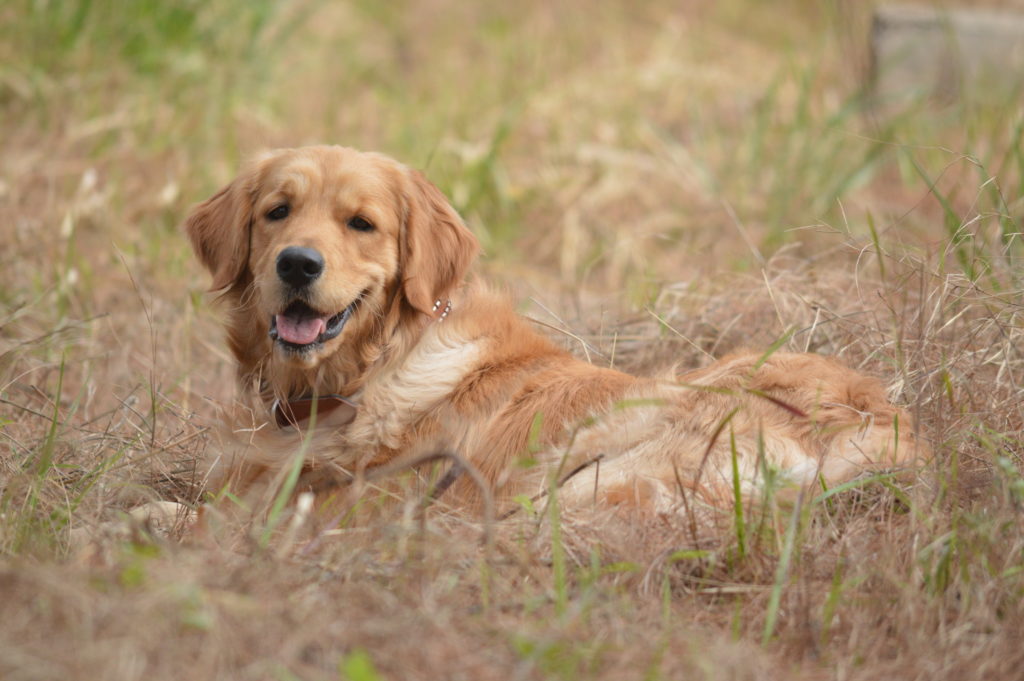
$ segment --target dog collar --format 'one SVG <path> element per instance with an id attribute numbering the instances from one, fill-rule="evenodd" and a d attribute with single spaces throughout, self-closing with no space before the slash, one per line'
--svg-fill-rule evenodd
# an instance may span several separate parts
<path id="1" fill-rule="evenodd" d="M 338 413 L 338 417 L 332 419 L 332 423 L 339 425 L 347 425 L 355 418 L 358 408 L 356 404 L 340 395 L 330 394 L 317 396 L 298 398 L 286 401 L 275 400 L 271 409 L 278 428 L 295 427 L 311 417 L 314 410 L 314 405 L 318 417 L 324 417 L 329 414 Z"/>

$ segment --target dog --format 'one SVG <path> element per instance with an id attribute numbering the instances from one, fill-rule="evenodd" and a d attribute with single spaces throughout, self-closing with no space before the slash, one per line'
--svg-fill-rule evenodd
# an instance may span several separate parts
<path id="1" fill-rule="evenodd" d="M 767 479 L 834 486 L 866 470 L 906 467 L 925 452 L 908 413 L 890 402 L 881 383 L 820 355 L 777 352 L 736 354 L 672 378 L 637 377 L 578 359 L 541 334 L 499 293 L 465 278 L 479 250 L 478 242 L 442 193 L 420 173 L 386 156 L 337 146 L 315 146 L 269 152 L 248 163 L 235 180 L 192 210 L 185 223 L 186 234 L 226 308 L 227 342 L 234 359 L 247 422 L 235 425 L 234 441 L 209 455 L 205 468 L 210 488 L 268 489 L 298 462 L 296 488 L 323 496 L 361 479 L 408 464 L 439 473 L 425 463 L 441 453 L 463 474 L 434 479 L 449 504 L 474 509 L 486 499 L 500 511 L 555 489 L 566 507 L 596 506 L 653 515 L 682 514 L 685 508 L 727 508 L 739 494 L 753 500 Z"/>

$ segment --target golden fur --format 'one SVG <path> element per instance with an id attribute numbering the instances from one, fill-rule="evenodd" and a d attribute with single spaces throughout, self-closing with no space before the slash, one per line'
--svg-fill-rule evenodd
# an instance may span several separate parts
<path id="1" fill-rule="evenodd" d="M 360 405 L 354 421 L 341 425 L 328 414 L 319 419 L 304 450 L 303 487 L 323 489 L 377 468 L 440 451 L 454 452 L 478 472 L 495 498 L 507 508 L 513 495 L 540 493 L 552 478 L 583 466 L 559 491 L 563 503 L 612 505 L 659 513 L 679 513 L 687 497 L 717 507 L 731 502 L 734 451 L 744 495 L 753 495 L 766 467 L 799 484 L 823 477 L 830 486 L 869 468 L 903 466 L 920 453 L 909 416 L 887 400 L 882 384 L 826 358 L 809 354 L 740 354 L 671 379 L 639 378 L 579 360 L 538 334 L 499 294 L 462 281 L 477 252 L 477 242 L 441 193 L 419 173 L 385 156 L 338 147 L 311 147 L 273 152 L 249 164 L 231 184 L 193 210 L 185 226 L 193 246 L 227 305 L 226 331 L 243 395 L 248 396 L 256 435 L 213 453 L 208 466 L 215 487 L 234 477 L 250 486 L 282 474 L 300 449 L 309 424 L 279 430 L 269 414 L 274 400 L 331 394 L 345 395 Z M 291 245 L 314 249 L 324 257 L 324 272 L 303 294 L 307 303 L 326 317 L 355 305 L 339 336 L 296 353 L 270 339 L 271 323 L 295 297 L 274 269 L 279 253 Z M 452 504 L 478 502 L 475 486 L 464 475 L 444 499 Z M 271 220 L 267 212 L 287 204 L 287 218 Z M 441 320 L 436 302 L 451 299 L 451 312 Z M 371 230 L 353 228 L 356 215 L 372 224 Z"/>

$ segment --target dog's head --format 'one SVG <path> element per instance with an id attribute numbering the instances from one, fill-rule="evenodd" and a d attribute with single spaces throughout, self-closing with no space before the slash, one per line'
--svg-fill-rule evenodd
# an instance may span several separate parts
<path id="1" fill-rule="evenodd" d="M 350 336 L 400 306 L 403 314 L 415 312 L 436 316 L 438 306 L 461 281 L 478 250 L 477 241 L 438 189 L 417 172 L 382 155 L 338 147 L 309 147 L 271 152 L 251 162 L 234 181 L 192 211 L 185 228 L 200 262 L 213 274 L 212 290 L 221 290 L 259 318 L 253 322 L 273 343 L 275 355 L 290 363 L 310 367 L 335 351 Z"/>

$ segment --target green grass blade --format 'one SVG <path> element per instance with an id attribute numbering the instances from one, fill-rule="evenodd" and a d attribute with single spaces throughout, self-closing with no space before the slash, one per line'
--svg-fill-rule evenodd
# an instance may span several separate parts
<path id="1" fill-rule="evenodd" d="M 738 559 L 743 560 L 746 555 L 746 533 L 743 502 L 741 492 L 741 483 L 738 459 L 739 459 L 734 431 L 730 427 L 730 446 L 733 494 L 734 525 L 737 543 Z"/>
<path id="2" fill-rule="evenodd" d="M 774 635 L 779 613 L 782 594 L 789 577 L 789 572 L 801 524 L 802 512 L 802 499 L 803 495 L 802 491 L 790 516 L 790 521 L 784 541 L 783 550 L 778 563 L 766 613 L 765 622 L 761 640 L 762 646 L 767 645 Z"/>

